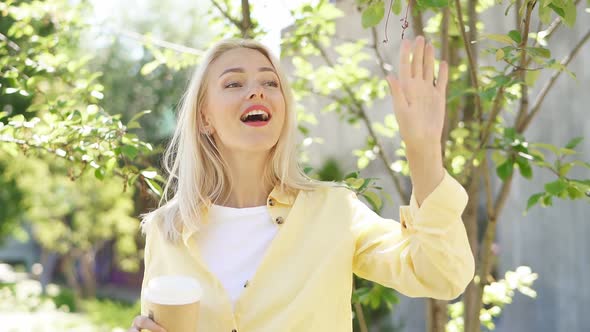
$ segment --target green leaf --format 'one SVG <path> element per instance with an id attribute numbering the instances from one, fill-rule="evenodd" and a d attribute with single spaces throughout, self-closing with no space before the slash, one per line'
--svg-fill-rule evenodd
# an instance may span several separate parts
<path id="1" fill-rule="evenodd" d="M 590 163 L 579 160 L 575 160 L 570 163 L 576 166 L 581 166 L 590 169 Z"/>
<path id="2" fill-rule="evenodd" d="M 539 17 L 544 24 L 549 24 L 551 21 L 551 10 L 549 7 L 543 6 L 538 6 L 538 9 Z"/>
<path id="3" fill-rule="evenodd" d="M 131 129 L 134 128 L 140 128 L 140 126 L 138 122 L 137 121 L 143 116 L 151 113 L 151 110 L 144 110 L 134 115 L 129 121 L 127 125 L 127 128 Z"/>
<path id="4" fill-rule="evenodd" d="M 419 5 L 423 7 L 430 8 L 443 8 L 448 6 L 449 5 L 449 1 L 447 0 L 418 0 Z"/>
<path id="5" fill-rule="evenodd" d="M 568 184 L 564 181 L 562 179 L 558 179 L 558 180 L 545 184 L 545 190 L 549 193 L 555 196 L 558 196 L 564 190 L 568 187 Z"/>
<path id="6" fill-rule="evenodd" d="M 513 41 L 509 36 L 501 34 L 487 34 L 483 36 L 488 39 L 503 43 L 511 45 L 513 44 Z"/>
<path id="7" fill-rule="evenodd" d="M 157 59 L 147 63 L 141 68 L 140 73 L 145 76 L 150 74 L 152 72 L 159 66 L 163 63 L 159 60 Z"/>
<path id="8" fill-rule="evenodd" d="M 541 72 L 540 70 L 533 70 L 531 71 L 527 71 L 525 75 L 525 83 L 529 86 L 533 86 L 537 80 Z"/>
<path id="9" fill-rule="evenodd" d="M 573 28 L 574 25 L 576 21 L 576 17 L 577 13 L 576 6 L 574 1 L 567 1 L 566 4 L 564 18 L 565 23 L 569 28 Z"/>
<path id="10" fill-rule="evenodd" d="M 559 176 L 564 176 L 568 174 L 571 169 L 575 164 L 576 163 L 570 162 L 561 165 L 558 170 Z"/>
<path id="11" fill-rule="evenodd" d="M 548 7 L 550 8 L 557 14 L 561 17 L 563 18 L 565 16 L 565 12 L 563 8 L 559 7 L 553 3 L 549 3 Z"/>
<path id="12" fill-rule="evenodd" d="M 578 137 L 571 139 L 565 146 L 565 148 L 569 149 L 573 149 L 585 138 L 583 137 Z"/>
<path id="13" fill-rule="evenodd" d="M 121 152 L 130 159 L 133 160 L 137 156 L 138 152 L 137 148 L 134 146 L 129 145 L 125 145 L 121 147 Z"/>
<path id="14" fill-rule="evenodd" d="M 551 53 L 549 49 L 541 47 L 527 47 L 527 52 L 534 56 L 538 56 L 544 58 L 549 58 L 551 57 Z"/>
<path id="15" fill-rule="evenodd" d="M 530 197 L 529 198 L 527 202 L 527 206 L 525 211 L 527 211 L 538 202 L 538 200 L 546 193 L 542 192 L 541 193 L 537 193 L 533 195 Z"/>
<path id="16" fill-rule="evenodd" d="M 518 44 L 520 44 L 522 40 L 522 38 L 520 32 L 517 30 L 511 30 L 508 34 L 508 35 L 512 40 Z"/>
<path id="17" fill-rule="evenodd" d="M 363 28 L 367 28 L 375 26 L 383 19 L 385 10 L 383 1 L 377 1 L 369 5 L 362 13 L 361 21 Z"/>
<path id="18" fill-rule="evenodd" d="M 496 51 L 496 61 L 499 61 L 504 58 L 505 54 L 502 48 L 498 48 Z"/>
<path id="19" fill-rule="evenodd" d="M 576 187 L 574 186 L 569 186 L 567 189 L 567 191 L 569 198 L 573 200 L 578 199 L 584 197 L 584 193 Z"/>
<path id="20" fill-rule="evenodd" d="M 516 160 L 518 166 L 521 174 L 524 178 L 529 179 L 531 179 L 533 175 L 532 173 L 532 169 L 527 159 L 518 157 Z"/>
<path id="21" fill-rule="evenodd" d="M 400 0 L 394 0 L 392 6 L 392 12 L 397 15 L 400 15 L 401 13 L 402 5 L 402 1 Z"/>
<path id="22" fill-rule="evenodd" d="M 497 167 L 496 172 L 497 170 L 497 175 L 503 180 L 505 180 L 512 175 L 513 171 L 514 164 L 512 160 L 513 159 L 507 159 L 506 161 Z"/>
<path id="23" fill-rule="evenodd" d="M 355 172 L 348 173 L 348 174 L 344 176 L 344 179 L 353 178 L 358 178 L 359 173 L 357 172 L 359 171 L 355 171 Z"/>
<path id="24" fill-rule="evenodd" d="M 364 179 L 362 178 L 348 178 L 344 181 L 347 183 L 356 191 L 358 191 L 360 187 L 364 184 Z"/>
<path id="25" fill-rule="evenodd" d="M 161 196 L 162 192 L 162 189 L 159 184 L 155 181 L 151 179 L 144 177 L 144 180 L 151 190 L 155 192 L 158 196 Z"/>
<path id="26" fill-rule="evenodd" d="M 362 194 L 372 206 L 374 211 L 378 212 L 381 208 L 382 204 L 381 197 L 374 192 L 370 191 L 366 191 Z"/>
<path id="27" fill-rule="evenodd" d="M 545 207 L 553 205 L 552 204 L 552 196 L 550 195 L 544 195 L 542 199 L 541 205 Z"/>
<path id="28" fill-rule="evenodd" d="M 531 145 L 534 147 L 546 149 L 552 151 L 554 154 L 559 155 L 559 148 L 554 145 L 546 143 L 532 143 Z"/>
<path id="29" fill-rule="evenodd" d="M 102 167 L 96 168 L 94 173 L 96 178 L 100 180 L 104 180 L 105 173 L 105 169 Z"/>

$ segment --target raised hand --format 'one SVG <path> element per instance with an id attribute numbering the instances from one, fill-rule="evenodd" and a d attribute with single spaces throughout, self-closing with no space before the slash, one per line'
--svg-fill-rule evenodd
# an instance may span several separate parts
<path id="1" fill-rule="evenodd" d="M 413 189 L 418 205 L 433 191 L 443 178 L 444 172 L 441 149 L 441 139 L 444 123 L 446 99 L 446 88 L 448 77 L 448 67 L 445 62 L 441 62 L 439 68 L 438 79 L 434 81 L 434 47 L 430 44 L 425 45 L 424 37 L 418 36 L 412 46 L 409 40 L 402 40 L 400 51 L 399 79 L 391 75 L 387 77 L 393 97 L 394 105 L 394 111 L 399 127 L 401 136 L 406 145 L 406 153 L 413 185 Z"/>
<path id="2" fill-rule="evenodd" d="M 439 68 L 438 79 L 434 82 L 434 47 L 429 43 L 425 45 L 425 40 L 423 36 L 418 36 L 413 44 L 409 40 L 403 39 L 400 50 L 399 79 L 390 74 L 387 78 L 393 97 L 394 111 L 400 130 L 400 134 L 408 149 L 419 150 L 425 148 L 440 147 L 440 143 L 444 122 L 446 98 L 446 88 L 448 77 L 448 67 L 446 62 L 441 62 Z M 410 61 L 410 54 L 414 55 Z"/>

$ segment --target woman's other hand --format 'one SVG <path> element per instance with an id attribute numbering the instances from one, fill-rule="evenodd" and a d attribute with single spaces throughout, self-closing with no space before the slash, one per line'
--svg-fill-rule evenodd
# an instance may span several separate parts
<path id="1" fill-rule="evenodd" d="M 143 330 L 147 330 L 151 332 L 166 332 L 166 330 L 162 327 L 157 324 L 147 316 L 136 316 L 133 321 L 132 326 L 129 328 L 127 332 L 140 332 Z"/>

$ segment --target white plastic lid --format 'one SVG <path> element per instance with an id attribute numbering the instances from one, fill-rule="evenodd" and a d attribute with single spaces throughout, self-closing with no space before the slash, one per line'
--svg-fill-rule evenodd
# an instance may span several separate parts
<path id="1" fill-rule="evenodd" d="M 166 275 L 162 276 L 156 277 L 149 281 L 147 287 L 144 292 L 145 299 L 151 302 L 166 305 L 181 305 L 195 302 L 201 299 L 202 294 L 202 290 L 198 281 L 194 278 L 181 275 Z"/>

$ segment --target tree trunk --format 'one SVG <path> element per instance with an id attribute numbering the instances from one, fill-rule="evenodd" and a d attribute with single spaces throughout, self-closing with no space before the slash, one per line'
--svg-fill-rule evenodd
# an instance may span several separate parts
<path id="1" fill-rule="evenodd" d="M 95 259 L 95 254 L 94 250 L 90 250 L 81 256 L 81 270 L 83 278 L 83 294 L 84 298 L 92 298 L 96 296 L 96 280 L 94 271 Z"/>
<path id="2" fill-rule="evenodd" d="M 74 294 L 74 300 L 75 310 L 78 310 L 80 307 L 80 301 L 82 294 L 82 290 L 80 285 L 77 279 L 76 272 L 75 263 L 76 257 L 71 254 L 65 254 L 63 264 L 62 266 L 63 272 L 66 278 L 67 285 L 73 290 Z"/>
<path id="3" fill-rule="evenodd" d="M 479 197 L 480 177 L 483 168 L 479 167 L 474 169 L 470 185 L 468 189 L 469 201 L 463 215 L 463 218 L 472 252 L 476 260 L 476 268 L 479 264 L 478 253 L 479 252 L 478 231 Z M 477 277 L 468 286 L 463 296 L 464 310 L 464 321 L 465 327 L 464 331 L 475 331 L 479 330 L 479 311 L 477 308 L 477 303 L 481 297 L 478 297 L 478 288 Z M 474 324 L 477 329 L 474 330 Z"/>
<path id="4" fill-rule="evenodd" d="M 446 324 L 448 322 L 447 301 L 432 299 L 427 299 L 427 331 L 432 332 L 445 332 Z"/>

